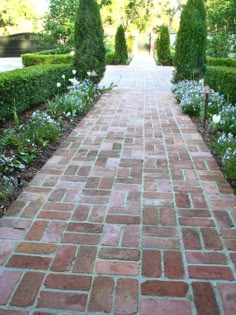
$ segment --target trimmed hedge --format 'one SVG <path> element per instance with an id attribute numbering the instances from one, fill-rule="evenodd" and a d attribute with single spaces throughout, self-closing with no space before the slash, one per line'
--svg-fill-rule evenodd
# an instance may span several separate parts
<path id="1" fill-rule="evenodd" d="M 210 57 L 208 58 L 207 59 L 207 64 L 210 66 L 215 66 L 232 67 L 236 67 L 236 58 L 216 58 Z"/>
<path id="2" fill-rule="evenodd" d="M 23 65 L 26 66 L 32 66 L 42 64 L 72 64 L 73 59 L 73 55 L 67 54 L 44 54 L 46 55 L 36 53 L 33 53 L 29 54 L 24 54 L 21 56 Z"/>
<path id="3" fill-rule="evenodd" d="M 215 67 L 209 66 L 211 67 L 207 67 L 207 70 L 205 76 L 205 83 L 209 85 L 214 91 L 217 91 L 225 96 L 225 98 L 229 100 L 229 102 L 236 103 L 236 68 L 224 67 Z"/>
<path id="4" fill-rule="evenodd" d="M 45 102 L 49 98 L 57 93 L 58 93 L 57 83 L 62 81 L 61 75 L 65 75 L 67 79 L 72 77 L 72 65 L 40 65 L 27 68 L 19 69 L 7 72 L 0 73 L 0 120 L 3 120 L 11 116 L 15 108 L 18 113 L 21 113 L 27 109 Z M 66 85 L 61 85 L 60 92 L 67 89 Z"/>

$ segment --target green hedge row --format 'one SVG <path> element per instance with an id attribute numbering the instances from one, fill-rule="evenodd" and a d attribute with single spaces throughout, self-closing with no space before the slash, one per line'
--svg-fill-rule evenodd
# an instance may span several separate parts
<path id="1" fill-rule="evenodd" d="M 45 54 L 45 55 L 37 53 L 31 53 L 29 54 L 24 54 L 21 56 L 22 62 L 24 66 L 30 66 L 42 64 L 72 64 L 73 59 L 73 55 L 69 54 L 53 54 L 55 55 L 49 54 Z"/>
<path id="2" fill-rule="evenodd" d="M 219 93 L 224 95 L 226 99 L 233 103 L 236 103 L 236 68 L 224 67 L 215 67 L 209 66 L 211 67 L 207 67 L 207 69 L 205 77 L 205 83 L 209 85 L 214 91 L 218 91 Z"/>
<path id="3" fill-rule="evenodd" d="M 236 58 L 216 58 L 210 57 L 208 58 L 207 59 L 207 64 L 210 66 L 215 66 L 232 67 L 236 67 Z"/>
<path id="4" fill-rule="evenodd" d="M 27 109 L 44 102 L 49 98 L 58 92 L 57 83 L 62 81 L 61 75 L 65 75 L 67 79 L 72 77 L 72 65 L 41 65 L 0 73 L 0 120 L 3 120 L 11 116 L 15 108 L 18 113 L 21 113 Z M 68 88 L 65 86 L 61 86 L 60 93 Z"/>

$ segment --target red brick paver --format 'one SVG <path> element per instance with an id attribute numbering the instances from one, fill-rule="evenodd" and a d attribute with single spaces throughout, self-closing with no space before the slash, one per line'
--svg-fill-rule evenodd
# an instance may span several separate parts
<path id="1" fill-rule="evenodd" d="M 170 90 L 172 67 L 157 67 L 149 56 L 136 56 L 130 66 L 108 67 L 102 86 L 113 82 L 117 85 L 111 92 L 104 94 L 94 107 L 73 131 L 10 208 L 6 216 L 0 219 L 0 315 L 112 314 L 169 315 L 203 315 L 236 315 L 236 227 L 236 198 L 190 118 L 182 113 Z"/>

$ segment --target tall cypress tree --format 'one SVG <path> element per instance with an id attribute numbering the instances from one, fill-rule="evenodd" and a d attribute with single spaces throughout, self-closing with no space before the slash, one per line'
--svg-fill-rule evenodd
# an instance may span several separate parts
<path id="1" fill-rule="evenodd" d="M 206 42 L 207 38 L 206 17 L 206 12 L 203 0 L 188 0 L 188 1 L 182 12 L 179 31 L 177 35 L 176 47 L 175 62 L 176 71 L 174 77 L 174 82 L 186 79 L 198 79 L 204 76 L 205 71 L 206 67 Z"/>
<path id="2" fill-rule="evenodd" d="M 126 64 L 128 57 L 128 53 L 126 41 L 124 29 L 122 25 L 120 25 L 117 29 L 115 37 L 115 51 L 116 61 L 121 64 Z"/>
<path id="3" fill-rule="evenodd" d="M 158 40 L 157 51 L 157 55 L 159 63 L 163 65 L 170 65 L 171 61 L 170 46 L 170 38 L 168 28 L 167 26 L 163 25 L 160 29 L 160 34 Z"/>
<path id="4" fill-rule="evenodd" d="M 76 16 L 75 25 L 75 46 L 74 67 L 77 71 L 78 78 L 83 80 L 88 77 L 87 73 L 95 71 L 97 75 L 92 77 L 94 83 L 98 83 L 102 78 L 104 74 L 105 70 L 105 56 L 104 37 L 104 33 L 102 25 L 99 7 L 96 0 L 79 0 L 79 4 Z"/>

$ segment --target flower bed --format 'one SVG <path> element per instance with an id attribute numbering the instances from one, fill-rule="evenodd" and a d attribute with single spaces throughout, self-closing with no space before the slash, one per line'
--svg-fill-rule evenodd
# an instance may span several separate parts
<path id="1" fill-rule="evenodd" d="M 231 104 L 226 101 L 224 97 L 217 92 L 210 90 L 207 112 L 207 123 L 205 133 L 208 132 L 210 136 L 210 146 L 217 158 L 220 158 L 220 163 L 225 176 L 229 180 L 233 187 L 236 183 L 236 104 Z M 199 81 L 181 81 L 174 85 L 172 89 L 180 105 L 183 112 L 192 116 L 199 117 L 200 121 L 203 122 L 204 105 L 205 99 L 203 82 Z"/>
<path id="2" fill-rule="evenodd" d="M 68 93 L 62 94 L 60 93 L 65 90 L 66 78 L 64 74 L 60 76 L 60 80 L 55 84 L 58 93 L 53 100 L 49 100 L 42 106 L 42 110 L 37 109 L 29 114 L 26 112 L 23 121 L 15 111 L 14 115 L 14 121 L 10 124 L 8 124 L 8 128 L 3 128 L 0 137 L 0 217 L 28 182 L 26 177 L 32 178 L 35 172 L 35 167 L 40 168 L 57 146 L 64 133 L 70 130 L 93 105 L 95 100 L 103 91 L 97 89 L 90 79 L 80 82 L 75 77 L 75 70 L 73 70 L 73 77 L 69 80 L 71 86 L 67 87 Z"/>

